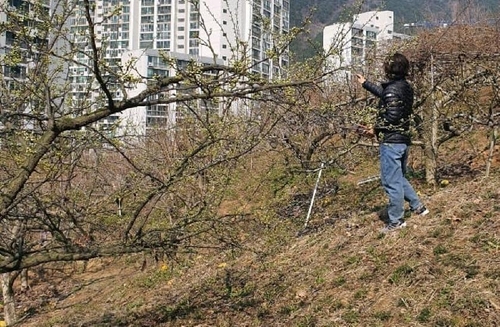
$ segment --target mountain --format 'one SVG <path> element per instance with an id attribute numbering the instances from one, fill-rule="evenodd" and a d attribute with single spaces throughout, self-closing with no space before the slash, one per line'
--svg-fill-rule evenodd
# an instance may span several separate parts
<path id="1" fill-rule="evenodd" d="M 483 17 L 488 13 L 500 13 L 500 6 L 498 0 L 470 0 L 466 1 L 450 0 L 422 0 L 418 1 L 410 0 L 366 0 L 359 6 L 359 1 L 353 0 L 293 0 L 291 4 L 290 14 L 291 26 L 301 26 L 304 20 L 309 17 L 311 22 L 308 26 L 308 33 L 295 41 L 291 47 L 292 53 L 301 54 L 296 58 L 300 60 L 309 57 L 322 48 L 322 31 L 324 26 L 343 21 L 350 21 L 353 15 L 359 12 L 374 10 L 390 10 L 394 12 L 396 32 L 402 32 L 402 28 L 405 23 L 428 21 L 453 21 L 459 12 L 468 16 Z"/>

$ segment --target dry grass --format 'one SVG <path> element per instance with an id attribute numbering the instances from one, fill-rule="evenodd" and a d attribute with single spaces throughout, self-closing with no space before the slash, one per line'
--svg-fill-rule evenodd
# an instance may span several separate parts
<path id="1" fill-rule="evenodd" d="M 19 306 L 27 315 L 21 326 L 31 327 L 58 326 L 318 326 L 496 326 L 500 320 L 500 275 L 499 268 L 500 234 L 500 184 L 497 168 L 488 180 L 469 172 L 453 177 L 445 168 L 441 174 L 451 182 L 447 187 L 430 188 L 422 184 L 420 178 L 412 180 L 432 214 L 424 218 L 408 217 L 409 228 L 384 236 L 377 231 L 383 226 L 376 213 L 385 203 L 383 192 L 375 183 L 359 188 L 355 183 L 364 174 L 348 175 L 339 181 L 337 194 L 319 194 L 309 228 L 301 230 L 309 198 L 306 191 L 296 198 L 303 202 L 282 212 L 294 214 L 271 226 L 270 230 L 245 244 L 254 251 L 224 253 L 214 256 L 194 256 L 179 264 L 151 264 L 141 272 L 142 257 L 132 257 L 114 261 L 92 260 L 84 273 L 53 272 L 45 282 L 37 278 L 30 292 L 19 297 Z M 452 154 L 458 163 L 465 154 L 463 150 Z M 371 166 L 364 171 L 368 175 L 377 170 Z M 442 167 L 456 167 L 452 160 Z"/>

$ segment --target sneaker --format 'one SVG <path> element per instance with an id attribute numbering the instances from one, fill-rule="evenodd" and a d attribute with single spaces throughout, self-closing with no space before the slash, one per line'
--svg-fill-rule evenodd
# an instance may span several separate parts
<path id="1" fill-rule="evenodd" d="M 379 231 L 382 233 L 387 233 L 400 229 L 404 228 L 407 226 L 406 222 L 402 221 L 400 221 L 396 223 L 391 223 L 387 224 L 384 228 Z"/>
<path id="2" fill-rule="evenodd" d="M 417 215 L 424 216 L 428 214 L 429 214 L 429 210 L 423 205 L 421 206 L 414 211 Z"/>

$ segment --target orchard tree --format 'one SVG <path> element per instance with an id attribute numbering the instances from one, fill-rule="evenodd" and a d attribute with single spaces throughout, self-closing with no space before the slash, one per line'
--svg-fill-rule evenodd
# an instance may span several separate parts
<path id="1" fill-rule="evenodd" d="M 8 20 L 0 26 L 0 32 L 7 35 L 8 49 L 1 58 L 0 93 L 1 139 L 0 150 L 0 271 L 2 279 L 5 319 L 9 325 L 16 321 L 13 281 L 20 271 L 52 262 L 70 262 L 101 257 L 116 257 L 127 254 L 152 252 L 173 256 L 177 253 L 194 249 L 234 246 L 238 239 L 238 225 L 245 216 L 239 213 L 222 212 L 219 206 L 225 198 L 225 188 L 234 178 L 232 171 L 238 162 L 257 147 L 273 130 L 281 117 L 273 112 L 273 105 L 262 111 L 259 103 L 291 104 L 295 88 L 313 87 L 322 81 L 326 73 L 321 70 L 303 69 L 304 74 L 271 80 L 253 72 L 256 63 L 249 59 L 244 40 L 235 40 L 234 57 L 230 65 L 222 65 L 215 59 L 210 63 L 201 63 L 193 60 L 181 65 L 167 53 L 161 54 L 164 65 L 174 70 L 174 74 L 149 78 L 140 75 L 133 64 L 138 58 L 111 62 L 104 59 L 110 40 L 95 32 L 100 25 L 119 16 L 122 9 L 119 5 L 98 20 L 94 19 L 95 4 L 91 1 L 61 1 L 49 10 L 43 1 L 30 2 L 30 7 L 2 5 Z M 112 117 L 140 107 L 155 108 L 177 104 L 177 120 L 175 124 L 164 124 L 144 138 L 122 136 L 112 123 Z M 266 52 L 262 62 L 277 60 L 300 30 L 293 28 L 285 35 L 268 34 L 272 47 Z M 80 14 L 84 28 L 69 29 L 74 12 Z M 89 73 L 91 78 L 76 77 L 72 66 Z M 244 114 L 234 114 L 235 108 L 246 108 Z M 202 41 L 209 49 L 211 45 L 209 38 Z M 103 130 L 103 122 L 110 124 Z"/>
<path id="2" fill-rule="evenodd" d="M 417 100 L 415 106 L 417 112 L 421 112 L 424 147 L 426 158 L 426 180 L 430 183 L 436 183 L 437 163 L 439 146 L 451 139 L 464 134 L 481 126 L 497 127 L 498 101 L 498 88 L 495 83 L 499 73 L 498 68 L 499 59 L 498 54 L 500 43 L 491 40 L 497 40 L 499 35 L 498 29 L 490 25 L 457 25 L 424 32 L 409 44 L 407 49 L 413 65 L 412 75 L 415 86 Z"/>

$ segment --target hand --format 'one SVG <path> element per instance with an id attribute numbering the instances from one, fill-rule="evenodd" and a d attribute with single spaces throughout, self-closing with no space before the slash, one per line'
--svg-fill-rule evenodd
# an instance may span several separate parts
<path id="1" fill-rule="evenodd" d="M 361 84 L 363 84 L 366 80 L 364 76 L 360 74 L 356 74 L 357 81 Z"/>
<path id="2" fill-rule="evenodd" d="M 363 125 L 358 125 L 356 131 L 359 135 L 370 137 L 370 138 L 375 137 L 375 133 L 373 127 L 370 125 L 367 126 Z"/>

